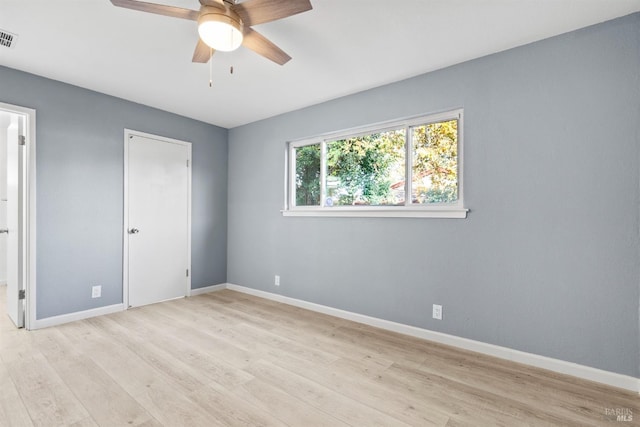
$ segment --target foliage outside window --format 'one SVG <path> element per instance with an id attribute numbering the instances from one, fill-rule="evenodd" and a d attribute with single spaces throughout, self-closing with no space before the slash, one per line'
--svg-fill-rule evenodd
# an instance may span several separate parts
<path id="1" fill-rule="evenodd" d="M 390 123 L 350 132 L 341 133 L 290 143 L 289 147 L 288 204 L 285 214 L 348 216 L 412 216 L 465 217 L 467 213 L 462 204 L 461 139 L 462 110 Z"/>

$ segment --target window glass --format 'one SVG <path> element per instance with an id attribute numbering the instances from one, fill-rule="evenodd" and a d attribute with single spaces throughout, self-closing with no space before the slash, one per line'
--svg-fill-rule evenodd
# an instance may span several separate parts
<path id="1" fill-rule="evenodd" d="M 451 120 L 411 127 L 412 143 L 412 183 L 411 187 L 412 203 L 420 204 L 441 203 L 455 203 L 458 199 L 458 120 Z"/>
<path id="2" fill-rule="evenodd" d="M 400 129 L 327 142 L 327 158 L 326 193 L 325 206 L 400 205 L 404 204 L 405 146 L 405 129 Z"/>
<path id="3" fill-rule="evenodd" d="M 295 198 L 296 206 L 319 206 L 321 194 L 320 182 L 321 160 L 321 144 L 314 144 L 295 148 L 295 155 L 296 174 L 295 179 Z"/>

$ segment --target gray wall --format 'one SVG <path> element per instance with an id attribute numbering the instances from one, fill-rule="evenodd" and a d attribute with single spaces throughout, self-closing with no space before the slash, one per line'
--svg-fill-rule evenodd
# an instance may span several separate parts
<path id="1" fill-rule="evenodd" d="M 639 373 L 639 254 L 640 14 L 613 21 L 241 127 L 229 130 L 229 209 L 228 282 L 325 305 L 637 377 Z M 428 219 L 282 218 L 285 141 L 391 119 L 455 108 L 465 108 L 465 195 L 470 214 L 466 220 Z M 444 304 L 444 321 L 431 320 L 431 304 Z M 281 287 L 273 287 L 274 274 L 281 274 Z"/>
<path id="2" fill-rule="evenodd" d="M 0 66 L 0 101 L 36 109 L 37 214 L 37 315 L 38 319 L 122 302 L 123 152 L 124 127 L 136 130 L 192 142 L 193 155 L 192 184 L 192 287 L 197 288 L 226 282 L 227 212 L 227 130 L 165 112 L 87 90 L 6 68 Z M 91 284 L 102 284 L 102 299 L 91 299 Z"/>

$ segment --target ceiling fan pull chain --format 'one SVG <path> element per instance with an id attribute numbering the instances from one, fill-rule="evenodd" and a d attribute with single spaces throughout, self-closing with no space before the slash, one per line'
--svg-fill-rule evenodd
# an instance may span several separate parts
<path id="1" fill-rule="evenodd" d="M 213 48 L 211 48 L 210 51 L 211 53 L 209 61 L 209 70 L 210 74 L 209 85 L 210 89 L 212 86 L 212 62 Z"/>

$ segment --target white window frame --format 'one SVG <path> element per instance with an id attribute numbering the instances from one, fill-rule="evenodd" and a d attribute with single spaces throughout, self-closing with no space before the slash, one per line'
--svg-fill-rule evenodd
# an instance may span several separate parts
<path id="1" fill-rule="evenodd" d="M 454 218 L 466 218 L 468 210 L 464 207 L 463 168 L 463 108 L 439 113 L 419 116 L 369 125 L 362 127 L 324 134 L 308 138 L 288 142 L 285 154 L 285 206 L 282 212 L 283 216 L 372 217 Z M 336 140 L 403 128 L 406 132 L 405 160 L 406 164 L 405 189 L 405 204 L 401 206 L 324 206 L 326 186 L 326 144 Z M 454 119 L 458 121 L 458 157 L 457 162 L 458 198 L 456 203 L 424 204 L 415 204 L 411 203 L 412 144 L 410 128 Z M 295 174 L 296 166 L 295 149 L 301 147 L 320 143 L 321 151 L 321 159 L 320 182 L 321 187 L 320 206 L 295 206 L 295 200 L 296 185 Z"/>

